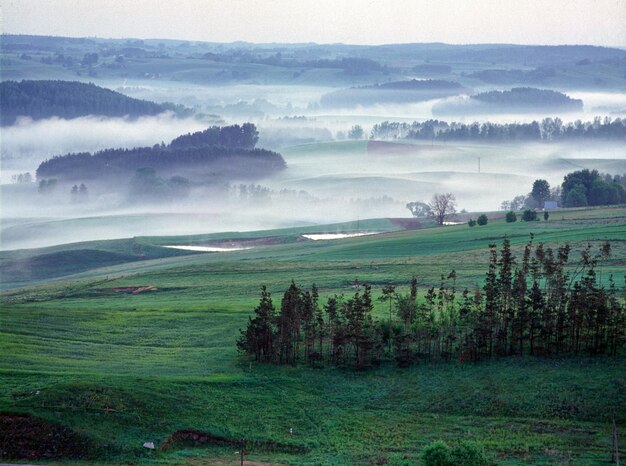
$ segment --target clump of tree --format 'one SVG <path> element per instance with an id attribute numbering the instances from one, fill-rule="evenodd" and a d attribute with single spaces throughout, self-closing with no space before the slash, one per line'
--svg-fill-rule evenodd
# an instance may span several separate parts
<path id="1" fill-rule="evenodd" d="M 24 172 L 26 173 L 21 173 L 12 175 L 11 178 L 12 182 L 16 184 L 23 184 L 30 183 L 34 181 L 32 176 L 30 172 Z"/>
<path id="2" fill-rule="evenodd" d="M 347 365 L 359 369 L 365 369 L 378 362 L 383 351 L 379 327 L 375 326 L 371 314 L 373 307 L 370 286 L 366 284 L 358 285 L 354 296 L 348 299 L 338 296 L 330 297 L 322 308 L 319 304 L 318 291 L 314 284 L 310 290 L 301 289 L 293 281 L 288 289 L 283 295 L 278 312 L 265 285 L 261 289 L 261 299 L 254 311 L 255 315 L 249 319 L 247 328 L 241 331 L 241 335 L 237 342 L 238 349 L 262 362 L 293 365 L 301 362 L 316 365 L 327 363 L 335 365 Z"/>
<path id="3" fill-rule="evenodd" d="M 488 216 L 487 218 L 486 214 L 482 214 L 476 219 L 477 225 L 482 226 L 487 225 L 488 221 Z"/>
<path id="4" fill-rule="evenodd" d="M 606 175 L 602 176 L 597 170 L 591 170 L 586 169 L 570 173 L 565 176 L 562 185 L 561 198 L 562 204 L 566 207 L 577 207 L 607 205 L 613 205 L 622 203 L 626 203 L 626 189 L 621 181 L 624 178 L 619 176 L 613 177 Z"/>
<path id="5" fill-rule="evenodd" d="M 58 180 L 55 178 L 52 178 L 48 179 L 40 179 L 38 186 L 38 192 L 41 194 L 48 194 L 54 192 L 58 184 Z"/>
<path id="6" fill-rule="evenodd" d="M 81 182 L 80 186 L 76 185 L 76 184 L 71 188 L 70 193 L 71 202 L 76 203 L 82 203 L 88 201 L 88 190 L 85 184 Z"/>
<path id="7" fill-rule="evenodd" d="M 315 285 L 309 290 L 300 289 L 293 281 L 281 299 L 280 311 L 276 312 L 267 289 L 262 287 L 260 302 L 237 343 L 238 349 L 260 361 L 279 364 L 307 363 L 313 365 L 327 364 L 365 369 L 385 359 L 393 359 L 401 368 L 422 361 L 475 361 L 483 359 L 530 354 L 538 356 L 571 354 L 616 355 L 625 344 L 626 308 L 611 275 L 606 286 L 600 282 L 601 266 L 611 256 L 611 245 L 605 242 L 595 254 L 591 245 L 584 246 L 578 263 L 570 264 L 571 247 L 567 244 L 554 249 L 541 243 L 535 245 L 532 236 L 519 258 L 513 253 L 509 240 L 505 238 L 500 249 L 494 244 L 489 245 L 489 263 L 483 286 L 460 291 L 456 285 L 457 274 L 454 270 L 440 278 L 439 286 L 430 286 L 422 296 L 418 296 L 417 279 L 412 279 L 408 293 L 401 293 L 394 285 L 385 285 L 380 298 L 388 308 L 390 317 L 375 321 L 372 316 L 373 304 L 371 286 L 360 283 L 354 295 L 348 299 L 335 295 L 328 298 L 324 306 L 319 305 L 319 294 Z"/>

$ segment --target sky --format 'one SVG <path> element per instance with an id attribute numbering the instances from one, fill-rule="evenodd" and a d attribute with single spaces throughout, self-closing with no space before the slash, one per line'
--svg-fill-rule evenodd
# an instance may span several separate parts
<path id="1" fill-rule="evenodd" d="M 368 44 L 428 42 L 463 43 L 507 43 L 552 45 L 565 44 L 583 44 L 613 46 L 626 46 L 626 0 L 0 0 L 2 33 L 112 38 L 149 38 L 220 42 L 246 41 L 259 43 L 278 42 L 300 42 Z"/>

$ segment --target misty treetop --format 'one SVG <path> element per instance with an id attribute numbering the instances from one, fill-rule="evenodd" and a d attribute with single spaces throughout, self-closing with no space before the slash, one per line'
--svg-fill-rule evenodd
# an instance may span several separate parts
<path id="1" fill-rule="evenodd" d="M 37 179 L 56 178 L 70 181 L 109 178 L 120 176 L 129 178 L 139 169 L 150 167 L 158 171 L 167 171 L 171 174 L 209 176 L 213 179 L 229 179 L 233 178 L 254 179 L 285 169 L 286 164 L 281 155 L 275 152 L 263 149 L 252 148 L 256 142 L 258 133 L 254 125 L 247 123 L 242 126 L 236 125 L 222 128 L 212 127 L 205 131 L 177 138 L 170 144 L 128 149 L 109 149 L 93 153 L 75 153 L 54 157 L 41 163 L 37 170 Z M 214 140 L 215 134 L 219 135 L 216 140 L 226 145 L 212 145 L 206 143 Z"/>
<path id="2" fill-rule="evenodd" d="M 538 89 L 527 87 L 521 87 L 519 88 L 513 88 L 508 91 L 499 91 L 497 90 L 481 93 L 471 96 L 471 98 L 490 104 L 501 105 L 507 107 L 532 107 L 536 105 L 545 106 L 550 106 L 555 105 L 561 107 L 574 109 L 578 110 L 582 109 L 583 102 L 579 99 L 573 99 L 563 93 L 551 90 Z"/>
<path id="3" fill-rule="evenodd" d="M 171 141 L 170 148 L 176 149 L 193 147 L 210 146 L 220 146 L 233 148 L 252 149 L 256 146 L 259 138 L 259 134 L 255 125 L 251 123 L 245 123 L 242 125 L 234 125 L 222 127 L 214 126 L 206 129 L 206 130 L 180 136 Z"/>
<path id="4" fill-rule="evenodd" d="M 20 82 L 14 81 L 4 81 L 0 83 L 0 106 L 2 110 L 0 121 L 3 126 L 13 124 L 19 116 L 26 116 L 35 120 L 57 116 L 63 118 L 73 118 L 89 115 L 99 115 L 113 117 L 155 115 L 172 108 L 171 106 L 158 104 L 153 102 L 131 98 L 117 92 L 91 84 L 72 81 L 46 80 L 24 80 Z"/>
<path id="5" fill-rule="evenodd" d="M 602 118 L 598 117 L 591 121 L 583 122 L 579 120 L 565 124 L 560 118 L 545 118 L 540 121 L 533 121 L 529 123 L 512 123 L 504 124 L 488 122 L 481 123 L 477 122 L 470 123 L 448 122 L 443 120 L 433 119 L 422 122 L 415 121 L 411 123 L 386 121 L 375 125 L 370 132 L 371 139 L 402 139 L 456 141 L 480 141 L 484 142 L 499 141 L 530 141 L 543 142 L 588 139 L 626 141 L 626 119 L 606 117 Z"/>

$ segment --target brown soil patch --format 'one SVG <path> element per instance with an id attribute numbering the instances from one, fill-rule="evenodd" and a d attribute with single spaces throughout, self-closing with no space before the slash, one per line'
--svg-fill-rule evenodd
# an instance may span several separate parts
<path id="1" fill-rule="evenodd" d="M 119 287 L 111 288 L 111 291 L 121 293 L 126 293 L 137 294 L 148 291 L 158 291 L 158 288 L 150 286 L 131 286 L 129 287 Z"/>
<path id="2" fill-rule="evenodd" d="M 255 441 L 251 440 L 230 438 L 216 435 L 210 433 L 193 430 L 178 430 L 169 436 L 160 446 L 160 450 L 164 450 L 175 449 L 180 446 L 230 446 L 236 448 L 241 448 L 242 442 L 245 446 L 244 450 L 276 451 L 287 453 L 306 453 L 307 449 L 298 445 L 294 445 L 271 441 Z"/>
<path id="3" fill-rule="evenodd" d="M 58 424 L 52 423 L 40 418 L 27 415 L 0 414 L 0 458 L 6 458 L 31 460 L 57 458 L 81 458 L 87 456 L 90 446 L 87 440 L 71 430 Z"/>
<path id="4" fill-rule="evenodd" d="M 419 229 L 423 227 L 422 220 L 414 218 L 390 218 L 389 220 L 392 224 L 400 227 L 406 230 L 410 230 Z"/>
<path id="5" fill-rule="evenodd" d="M 191 244 L 191 246 L 218 247 L 219 248 L 247 248 L 267 246 L 282 244 L 284 244 L 291 241 L 287 237 L 274 236 L 270 237 L 266 237 L 246 239 L 229 239 L 198 243 Z"/>

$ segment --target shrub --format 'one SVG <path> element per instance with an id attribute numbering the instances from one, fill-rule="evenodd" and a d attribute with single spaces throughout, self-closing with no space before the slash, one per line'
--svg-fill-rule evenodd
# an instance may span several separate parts
<path id="1" fill-rule="evenodd" d="M 447 466 L 451 465 L 451 451 L 449 446 L 444 442 L 440 440 L 437 440 L 426 446 L 423 450 L 422 455 L 422 459 L 425 466 Z"/>
<path id="2" fill-rule="evenodd" d="M 485 214 L 481 214 L 477 219 L 477 224 L 481 226 L 485 225 L 488 223 L 488 219 L 486 215 Z"/>
<path id="3" fill-rule="evenodd" d="M 469 227 L 473 227 L 476 226 L 476 220 L 472 219 L 471 218 L 468 222 Z"/>
<path id="4" fill-rule="evenodd" d="M 509 211 L 506 215 L 506 217 L 505 218 L 507 223 L 512 223 L 517 221 L 517 216 L 514 211 Z"/>
<path id="5" fill-rule="evenodd" d="M 546 211 L 545 211 L 543 216 L 545 221 L 548 221 L 549 217 L 549 213 Z"/>
<path id="6" fill-rule="evenodd" d="M 453 447 L 450 453 L 450 465 L 479 466 L 488 466 L 490 463 L 482 446 L 476 443 L 467 441 L 462 441 Z"/>
<path id="7" fill-rule="evenodd" d="M 522 216 L 522 220 L 525 221 L 534 221 L 538 220 L 537 212 L 533 211 L 535 210 L 528 209 L 523 212 Z"/>
<path id="8" fill-rule="evenodd" d="M 425 466 L 489 466 L 493 463 L 488 458 L 482 446 L 474 442 L 468 441 L 462 441 L 450 448 L 444 441 L 438 440 L 426 446 L 422 452 L 422 461 Z"/>

